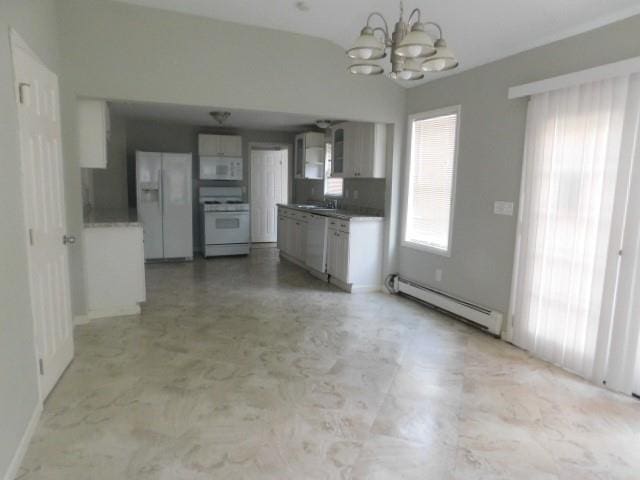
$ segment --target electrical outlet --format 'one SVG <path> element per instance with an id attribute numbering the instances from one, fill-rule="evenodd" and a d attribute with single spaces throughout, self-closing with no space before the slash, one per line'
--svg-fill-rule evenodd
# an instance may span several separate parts
<path id="1" fill-rule="evenodd" d="M 311 195 L 314 195 L 315 193 L 315 189 L 313 186 L 311 189 Z"/>
<path id="2" fill-rule="evenodd" d="M 356 200 L 358 199 L 359 195 L 359 194 L 358 190 L 354 190 L 353 195 L 353 199 Z"/>
<path id="3" fill-rule="evenodd" d="M 494 203 L 494 214 L 498 215 L 513 216 L 514 210 L 514 202 L 496 201 Z"/>
<path id="4" fill-rule="evenodd" d="M 435 274 L 435 279 L 437 282 L 441 282 L 442 280 L 442 269 L 436 269 Z"/>

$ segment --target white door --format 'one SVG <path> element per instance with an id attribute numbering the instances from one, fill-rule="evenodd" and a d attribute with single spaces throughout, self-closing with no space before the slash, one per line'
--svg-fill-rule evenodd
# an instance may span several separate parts
<path id="1" fill-rule="evenodd" d="M 170 154 L 162 153 L 162 186 L 164 258 L 193 258 L 193 239 L 192 228 L 193 223 L 192 196 L 192 154 Z"/>
<path id="2" fill-rule="evenodd" d="M 252 242 L 277 242 L 277 203 L 287 203 L 288 194 L 287 190 L 288 160 L 288 150 L 251 150 L 251 157 L 251 234 Z"/>
<path id="3" fill-rule="evenodd" d="M 46 398 L 72 359 L 74 353 L 66 229 L 58 83 L 56 75 L 47 69 L 19 37 L 12 32 L 12 43 L 19 117 L 22 171 L 22 184 L 28 258 L 31 304 L 37 353 L 40 372 L 39 387 L 41 399 Z"/>
<path id="4" fill-rule="evenodd" d="M 139 218 L 143 225 L 144 249 L 145 259 L 160 259 L 164 257 L 163 233 L 162 178 L 162 154 L 153 152 L 136 152 L 137 209 Z"/>

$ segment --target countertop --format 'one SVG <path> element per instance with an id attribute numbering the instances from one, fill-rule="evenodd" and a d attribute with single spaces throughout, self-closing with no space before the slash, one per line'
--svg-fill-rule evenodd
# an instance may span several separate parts
<path id="1" fill-rule="evenodd" d="M 286 208 L 312 214 L 352 221 L 384 221 L 384 216 L 368 212 L 357 211 L 346 209 L 335 209 L 313 208 L 308 208 L 300 207 L 300 204 L 278 204 L 279 207 Z"/>
<path id="2" fill-rule="evenodd" d="M 89 212 L 85 212 L 84 219 L 84 227 L 87 228 L 124 227 L 141 227 L 142 223 L 138 221 L 137 211 L 134 209 L 109 209 L 105 210 L 101 209 L 97 209 Z"/>

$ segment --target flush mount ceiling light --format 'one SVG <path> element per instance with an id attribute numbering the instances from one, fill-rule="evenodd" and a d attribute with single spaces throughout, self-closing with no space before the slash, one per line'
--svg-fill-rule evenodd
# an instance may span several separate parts
<path id="1" fill-rule="evenodd" d="M 458 62 L 452 50 L 448 48 L 443 36 L 441 27 L 433 22 L 422 22 L 420 9 L 414 9 L 405 23 L 403 2 L 400 1 L 400 17 L 394 28 L 393 33 L 389 31 L 388 23 L 382 14 L 376 11 L 370 14 L 364 27 L 352 47 L 346 52 L 348 57 L 355 61 L 348 68 L 350 73 L 358 75 L 378 75 L 384 73 L 384 68 L 374 61 L 384 58 L 388 49 L 390 53 L 391 70 L 388 75 L 393 79 L 412 80 L 418 80 L 424 78 L 424 72 L 437 72 L 451 69 L 458 66 Z M 436 30 L 438 35 L 436 41 L 427 31 L 428 26 Z M 382 26 L 373 27 L 371 23 L 375 17 L 381 20 Z"/>
<path id="2" fill-rule="evenodd" d="M 223 125 L 224 122 L 231 116 L 231 112 L 225 111 L 212 111 L 211 113 L 210 111 L 210 116 L 217 121 L 219 125 Z"/>
<path id="3" fill-rule="evenodd" d="M 316 120 L 316 122 L 315 123 L 318 128 L 323 129 L 329 128 L 332 124 L 332 121 L 330 120 L 319 119 L 321 120 Z"/>

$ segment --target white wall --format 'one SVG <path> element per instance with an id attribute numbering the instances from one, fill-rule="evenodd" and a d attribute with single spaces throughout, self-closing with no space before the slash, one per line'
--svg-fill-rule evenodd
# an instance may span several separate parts
<path id="1" fill-rule="evenodd" d="M 4 477 L 31 416 L 39 402 L 37 382 L 32 318 L 30 307 L 24 220 L 21 192 L 20 157 L 18 134 L 19 129 L 15 96 L 13 70 L 9 40 L 9 27 L 13 27 L 52 70 L 58 72 L 58 52 L 54 0 L 1 0 L 0 5 L 0 113 L 0 150 L 2 169 L 0 176 L 0 299 L 0 478 Z"/>
<path id="2" fill-rule="evenodd" d="M 118 100 L 132 100 L 316 115 L 320 118 L 377 121 L 402 124 L 405 114 L 405 91 L 385 78 L 355 78 L 346 71 L 348 61 L 341 48 L 327 41 L 306 36 L 246 26 L 102 0 L 59 0 L 61 43 L 63 51 L 63 111 L 67 160 L 71 166 L 75 165 L 73 100 L 78 95 Z M 71 172 L 67 179 L 70 189 L 67 197 L 75 203 L 68 208 L 72 232 L 81 228 L 80 173 Z M 82 267 L 78 257 L 73 259 L 74 311 L 83 312 L 81 285 Z M 393 158 L 399 161 L 401 145 L 397 140 Z M 387 193 L 388 203 L 397 198 L 397 189 Z"/>
<path id="3" fill-rule="evenodd" d="M 507 100 L 507 92 L 509 87 L 640 55 L 640 15 L 602 28 L 526 52 L 409 90 L 407 98 L 408 113 L 416 113 L 458 104 L 462 106 L 456 199 L 451 259 L 401 247 L 399 257 L 399 269 L 403 276 L 504 312 L 508 309 L 517 218 L 493 215 L 493 202 L 497 200 L 514 201 L 517 209 L 523 149 L 527 99 Z M 435 282 L 435 271 L 438 267 L 443 270 L 442 283 Z"/>

